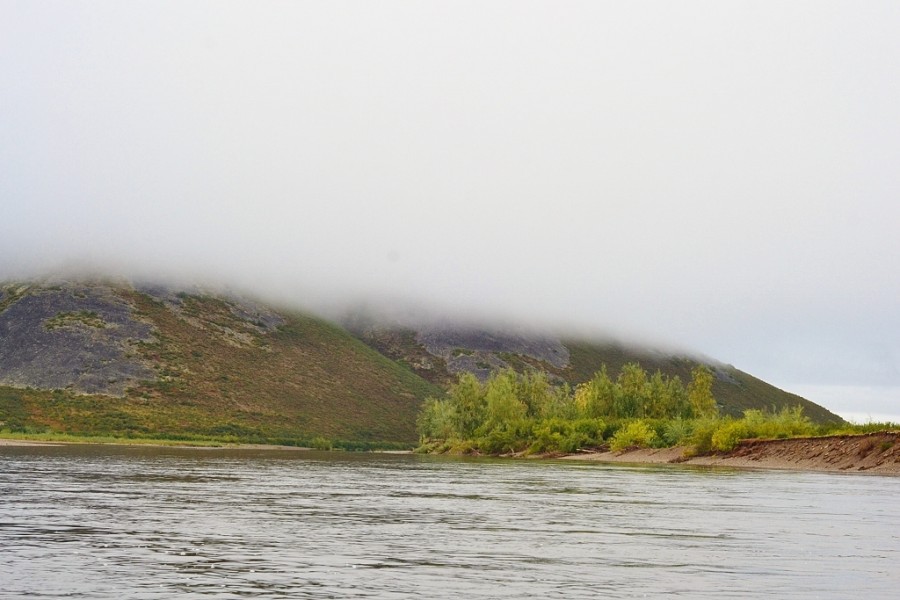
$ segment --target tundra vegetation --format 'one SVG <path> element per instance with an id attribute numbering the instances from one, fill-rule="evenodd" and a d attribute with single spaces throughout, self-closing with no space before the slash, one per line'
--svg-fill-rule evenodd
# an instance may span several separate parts
<path id="1" fill-rule="evenodd" d="M 268 308 L 257 302 L 175 290 L 162 286 L 134 286 L 94 282 L 63 282 L 59 284 L 0 284 L 0 329 L 5 337 L 0 347 L 0 436 L 51 440 L 214 443 L 260 443 L 337 449 L 414 448 L 421 436 L 427 448 L 496 453 L 514 451 L 554 452 L 593 447 L 620 447 L 684 443 L 696 436 L 697 448 L 722 447 L 745 435 L 777 435 L 793 429 L 770 422 L 799 422 L 801 432 L 813 426 L 803 416 L 817 422 L 841 420 L 823 408 L 730 367 L 718 367 L 714 376 L 686 357 L 633 351 L 616 344 L 597 344 L 515 336 L 465 328 L 385 330 L 367 343 L 338 326 L 309 315 Z M 486 384 L 467 375 L 457 381 L 450 368 L 452 361 L 464 371 L 484 374 L 505 364 L 522 374 L 499 372 Z M 738 419 L 748 409 L 791 406 L 802 402 L 805 410 L 757 411 Z M 429 401 L 416 429 L 417 415 L 427 397 L 443 399 Z"/>
<path id="2" fill-rule="evenodd" d="M 712 392 L 714 374 L 702 364 L 693 369 L 690 380 L 686 385 L 677 377 L 667 377 L 658 371 L 651 375 L 636 363 L 628 363 L 613 380 L 604 366 L 588 381 L 573 388 L 567 385 L 554 385 L 544 373 L 536 371 L 519 374 L 511 370 L 498 372 L 483 384 L 471 374 L 462 374 L 444 399 L 427 398 L 416 422 L 420 435 L 420 451 L 429 452 L 504 454 L 569 453 L 587 449 L 621 450 L 635 448 L 684 446 L 688 455 L 733 450 L 740 440 L 750 438 L 784 438 L 843 433 L 860 433 L 872 427 L 827 424 L 817 425 L 804 415 L 800 406 L 770 411 L 746 410 L 742 418 L 721 415 Z"/>

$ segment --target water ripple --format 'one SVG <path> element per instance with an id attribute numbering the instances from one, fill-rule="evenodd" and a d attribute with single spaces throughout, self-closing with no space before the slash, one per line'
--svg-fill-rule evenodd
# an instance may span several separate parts
<path id="1" fill-rule="evenodd" d="M 162 599 L 176 596 L 191 598 L 579 598 L 612 597 L 759 598 L 782 597 L 787 589 L 794 598 L 890 597 L 900 584 L 895 564 L 900 556 L 900 513 L 897 502 L 900 478 L 604 466 L 553 462 L 475 461 L 414 456 L 220 451 L 182 449 L 86 447 L 4 448 L 0 457 L 0 598 Z"/>

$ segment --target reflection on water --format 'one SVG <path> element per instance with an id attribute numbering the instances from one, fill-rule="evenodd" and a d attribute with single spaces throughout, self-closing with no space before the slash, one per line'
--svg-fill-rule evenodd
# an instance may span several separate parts
<path id="1" fill-rule="evenodd" d="M 551 462 L 456 460 L 416 456 L 206 449 L 69 446 L 29 448 L 0 446 L 0 598 L 242 598 L 366 597 L 381 598 L 576 598 L 613 597 L 802 598 L 893 597 L 900 585 L 900 478 L 776 472 L 747 472 L 677 468 L 636 468 Z"/>

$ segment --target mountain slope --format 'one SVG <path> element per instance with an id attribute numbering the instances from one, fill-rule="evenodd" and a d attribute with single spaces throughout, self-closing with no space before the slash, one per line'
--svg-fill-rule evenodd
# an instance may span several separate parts
<path id="1" fill-rule="evenodd" d="M 557 380 L 574 386 L 589 379 L 605 364 L 611 376 L 615 378 L 625 363 L 636 362 L 649 372 L 658 370 L 671 377 L 676 375 L 686 382 L 690 380 L 692 370 L 700 361 L 709 366 L 716 376 L 713 391 L 722 413 L 740 417 L 746 409 L 768 410 L 800 405 L 813 421 L 839 423 L 843 419 L 824 408 L 799 396 L 781 390 L 732 366 L 679 354 L 629 346 L 620 343 L 561 339 L 546 335 L 504 331 L 445 323 L 439 326 L 418 324 L 412 325 L 358 317 L 348 320 L 348 326 L 360 339 L 386 355 L 408 366 L 420 376 L 436 384 L 445 386 L 461 372 L 472 372 L 482 380 L 498 369 L 512 368 L 520 372 L 526 369 L 542 370 Z"/>
<path id="2" fill-rule="evenodd" d="M 6 285 L 0 300 L 0 427 L 41 428 L 77 433 L 117 433 L 165 436 L 194 435 L 301 441 L 320 436 L 336 439 L 409 442 L 415 440 L 415 415 L 423 398 L 441 391 L 365 345 L 340 328 L 311 316 L 271 310 L 258 304 L 197 293 L 175 293 L 164 288 L 63 282 L 50 285 Z"/>
<path id="3" fill-rule="evenodd" d="M 747 409 L 771 410 L 802 405 L 805 414 L 814 421 L 822 423 L 840 423 L 843 419 L 821 406 L 797 395 L 787 392 L 734 367 L 709 360 L 702 360 L 715 374 L 713 392 L 722 413 L 738 417 Z M 579 383 L 588 379 L 596 370 L 598 364 L 606 364 L 612 377 L 617 375 L 623 365 L 629 362 L 639 362 L 648 372 L 659 370 L 666 375 L 679 377 L 686 382 L 690 380 L 691 371 L 700 361 L 693 357 L 630 348 L 617 343 L 604 344 L 568 341 L 564 343 L 571 352 L 571 363 L 563 375 L 570 383 Z"/>
<path id="4" fill-rule="evenodd" d="M 181 438 L 195 436 L 303 444 L 318 436 L 337 440 L 415 442 L 415 418 L 423 398 L 442 395 L 460 372 L 472 372 L 484 379 L 500 368 L 541 369 L 557 382 L 578 385 L 606 363 L 613 377 L 626 362 L 638 362 L 646 369 L 688 380 L 696 358 L 615 344 L 566 340 L 546 335 L 455 324 L 404 326 L 357 319 L 345 329 L 309 315 L 279 310 L 232 295 L 216 295 L 197 289 L 179 291 L 161 286 L 74 281 L 0 285 L 0 429 Z M 841 421 L 825 409 L 729 366 L 705 360 L 717 375 L 713 391 L 724 413 L 738 415 L 748 408 L 768 409 L 800 404 L 816 422 Z"/>

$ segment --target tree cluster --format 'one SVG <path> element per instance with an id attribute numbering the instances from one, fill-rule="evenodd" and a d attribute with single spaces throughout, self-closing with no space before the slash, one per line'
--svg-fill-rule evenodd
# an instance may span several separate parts
<path id="1" fill-rule="evenodd" d="M 534 452 L 558 451 L 571 452 L 584 447 L 600 446 L 605 438 L 615 433 L 624 421 L 646 419 L 693 419 L 714 417 L 719 411 L 712 393 L 713 375 L 703 364 L 694 369 L 690 383 L 686 386 L 676 377 L 667 377 L 659 372 L 650 375 L 635 362 L 625 365 L 615 380 L 610 377 L 605 366 L 590 380 L 572 389 L 567 385 L 554 385 L 543 372 L 533 371 L 521 375 L 511 370 L 496 373 L 484 384 L 470 374 L 462 374 L 445 399 L 428 399 L 419 415 L 418 426 L 424 446 L 461 451 L 475 450 L 490 453 L 512 452 L 526 450 Z M 646 427 L 632 426 L 629 435 L 649 435 L 653 433 Z"/>

